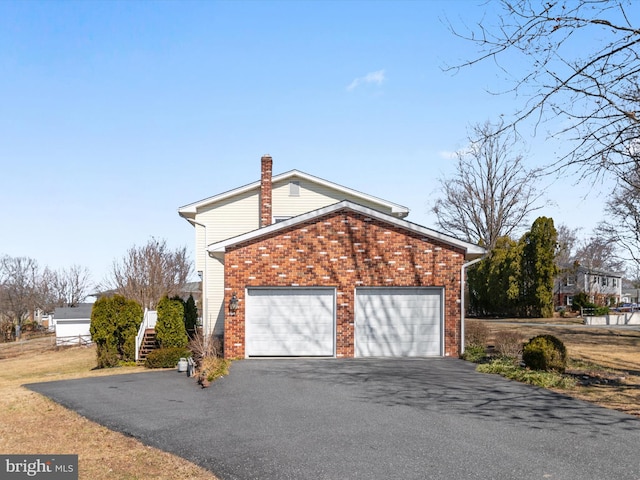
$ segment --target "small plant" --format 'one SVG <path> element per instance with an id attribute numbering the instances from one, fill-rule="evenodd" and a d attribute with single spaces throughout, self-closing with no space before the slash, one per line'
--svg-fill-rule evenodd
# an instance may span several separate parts
<path id="1" fill-rule="evenodd" d="M 205 337 L 201 332 L 197 331 L 189 342 L 188 347 L 192 354 L 192 356 L 197 368 L 201 366 L 203 359 L 210 357 L 222 357 L 222 344 L 219 337 L 212 335 Z"/>
<path id="2" fill-rule="evenodd" d="M 523 346 L 523 360 L 526 366 L 534 370 L 564 372 L 566 368 L 567 360 L 567 352 L 563 342 L 553 335 L 541 335 L 531 338 L 528 343 Z"/>
<path id="3" fill-rule="evenodd" d="M 228 374 L 228 370 L 230 365 L 230 361 L 222 358 L 209 356 L 203 359 L 198 376 L 198 383 L 204 388 L 210 386 L 210 383 Z"/>
<path id="4" fill-rule="evenodd" d="M 495 334 L 494 348 L 497 354 L 502 357 L 517 359 L 522 354 L 523 344 L 523 338 L 521 334 L 515 331 L 500 331 Z"/>
<path id="5" fill-rule="evenodd" d="M 467 361 L 474 363 L 478 363 L 482 361 L 486 356 L 486 350 L 484 346 L 478 345 L 470 345 L 465 348 L 463 355 L 462 353 L 462 358 Z"/>
<path id="6" fill-rule="evenodd" d="M 148 354 L 145 360 L 145 367 L 150 368 L 171 368 L 176 367 L 180 358 L 187 357 L 189 356 L 189 352 L 186 348 L 176 347 L 170 347 L 168 348 L 160 348 L 153 351 Z"/>

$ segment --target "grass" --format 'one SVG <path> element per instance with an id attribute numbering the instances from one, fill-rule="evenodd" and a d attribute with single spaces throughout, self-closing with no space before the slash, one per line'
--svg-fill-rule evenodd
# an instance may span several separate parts
<path id="1" fill-rule="evenodd" d="M 21 386 L 26 383 L 131 373 L 145 371 L 144 367 L 125 367 L 101 370 L 92 370 L 95 365 L 95 349 L 91 347 L 74 347 L 57 350 L 52 346 L 49 338 L 0 345 L 0 451 L 4 454 L 77 454 L 79 458 L 79 478 L 89 480 L 113 479 L 118 480 L 138 480 L 153 479 L 166 480 L 183 479 L 216 480 L 215 475 L 181 458 L 147 446 L 132 438 L 112 431 L 66 409 L 44 397 Z"/>
<path id="2" fill-rule="evenodd" d="M 640 331 L 619 328 L 583 326 L 580 319 L 520 319 L 516 321 L 468 320 L 468 322 L 482 322 L 490 329 L 488 344 L 493 346 L 496 333 L 502 331 L 514 331 L 520 334 L 526 339 L 542 334 L 556 335 L 567 347 L 569 358 L 566 376 L 574 382 L 573 387 L 569 384 L 546 387 L 583 400 L 640 417 Z"/>

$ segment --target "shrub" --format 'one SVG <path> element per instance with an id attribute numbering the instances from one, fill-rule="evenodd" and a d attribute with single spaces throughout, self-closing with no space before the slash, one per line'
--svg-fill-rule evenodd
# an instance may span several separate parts
<path id="1" fill-rule="evenodd" d="M 498 374 L 509 379 L 545 388 L 551 388 L 568 389 L 572 388 L 577 384 L 574 378 L 555 372 L 536 371 L 525 369 L 517 365 L 512 361 L 504 358 L 500 358 L 486 364 L 478 365 L 476 371 L 483 373 Z"/>
<path id="2" fill-rule="evenodd" d="M 523 360 L 526 366 L 534 370 L 564 372 L 566 367 L 567 359 L 567 352 L 563 342 L 553 335 L 541 335 L 531 338 L 528 343 L 523 346 Z"/>
<path id="3" fill-rule="evenodd" d="M 177 347 L 183 348 L 187 346 L 188 342 L 184 321 L 184 309 L 182 300 L 174 300 L 164 297 L 158 302 L 157 310 L 156 337 L 160 346 L 164 348 Z"/>
<path id="4" fill-rule="evenodd" d="M 471 344 L 473 345 L 466 346 L 464 352 L 462 356 L 463 359 L 470 362 L 477 363 L 481 362 L 486 356 L 486 350 L 484 346 L 479 345 L 475 345 Z"/>
<path id="5" fill-rule="evenodd" d="M 474 320 L 476 321 L 467 321 L 465 325 L 465 344 L 467 347 L 476 346 L 486 347 L 490 332 L 488 326 L 481 321 Z"/>
<path id="6" fill-rule="evenodd" d="M 188 347 L 191 352 L 192 356 L 197 368 L 200 368 L 204 359 L 210 357 L 222 357 L 222 347 L 220 338 L 212 334 L 208 337 L 206 337 L 198 330 L 191 339 L 189 343 Z"/>
<path id="7" fill-rule="evenodd" d="M 181 358 L 185 358 L 189 356 L 189 351 L 183 347 L 170 347 L 166 348 L 160 348 L 153 351 L 148 354 L 145 360 L 145 367 L 150 368 L 172 368 L 176 366 Z"/>
<path id="8" fill-rule="evenodd" d="M 513 331 L 500 331 L 495 334 L 495 340 L 494 344 L 496 353 L 500 356 L 508 358 L 517 358 L 521 355 L 523 347 L 523 338 L 520 333 Z"/>
<path id="9" fill-rule="evenodd" d="M 228 370 L 230 365 L 230 361 L 217 357 L 207 357 L 203 359 L 198 376 L 198 382 L 204 388 L 209 386 L 211 382 L 223 376 L 228 375 Z"/>
<path id="10" fill-rule="evenodd" d="M 116 349 L 111 346 L 107 345 L 102 346 L 97 348 L 96 352 L 97 358 L 97 368 L 110 368 L 118 366 L 119 362 L 119 357 Z"/>
<path id="11" fill-rule="evenodd" d="M 572 304 L 571 308 L 575 311 L 580 311 L 581 308 L 591 308 L 593 305 L 589 301 L 587 294 L 584 292 L 580 292 L 573 296 Z M 591 305 L 591 307 L 588 306 Z"/>
<path id="12" fill-rule="evenodd" d="M 132 300 L 128 300 L 121 296 L 117 295 L 111 297 L 103 297 L 96 301 L 92 309 L 91 316 L 90 332 L 93 341 L 96 345 L 98 368 L 113 367 L 121 360 L 126 362 L 135 360 L 135 337 L 143 315 L 141 306 Z"/>
<path id="13" fill-rule="evenodd" d="M 609 307 L 603 306 L 596 306 L 594 310 L 594 315 L 599 316 L 603 316 L 609 314 L 610 310 Z"/>

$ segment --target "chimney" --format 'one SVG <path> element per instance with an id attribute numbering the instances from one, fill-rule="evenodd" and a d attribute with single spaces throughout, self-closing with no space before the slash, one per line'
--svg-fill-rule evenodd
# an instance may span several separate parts
<path id="1" fill-rule="evenodd" d="M 261 159 L 261 169 L 260 192 L 260 227 L 269 226 L 272 222 L 272 157 L 266 153 Z"/>

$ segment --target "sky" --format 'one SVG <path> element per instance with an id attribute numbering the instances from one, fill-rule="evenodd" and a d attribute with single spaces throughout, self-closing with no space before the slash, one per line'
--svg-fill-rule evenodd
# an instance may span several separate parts
<path id="1" fill-rule="evenodd" d="M 171 248 L 195 249 L 193 227 L 176 213 L 180 206 L 259 180 L 261 155 L 272 154 L 275 174 L 296 169 L 411 208 L 408 220 L 437 230 L 430 207 L 438 196 L 439 180 L 454 174 L 454 152 L 466 146 L 469 125 L 513 114 L 517 98 L 488 93 L 506 88 L 491 62 L 453 74 L 442 68 L 473 57 L 476 47 L 452 35 L 446 22 L 474 24 L 496 5 L 482 1 L 166 1 L 0 1 L 0 6 L 0 255 L 32 257 L 42 266 L 59 269 L 77 265 L 88 268 L 95 283 L 101 282 L 131 246 L 144 246 L 150 238 L 164 239 Z M 549 190 L 530 222 L 541 214 L 588 234 L 603 217 L 604 185 L 575 184 L 572 178 L 556 180 L 549 178 L 538 186 Z M 525 134 L 528 168 L 536 168 L 553 160 L 554 144 L 538 132 L 537 137 Z"/>

